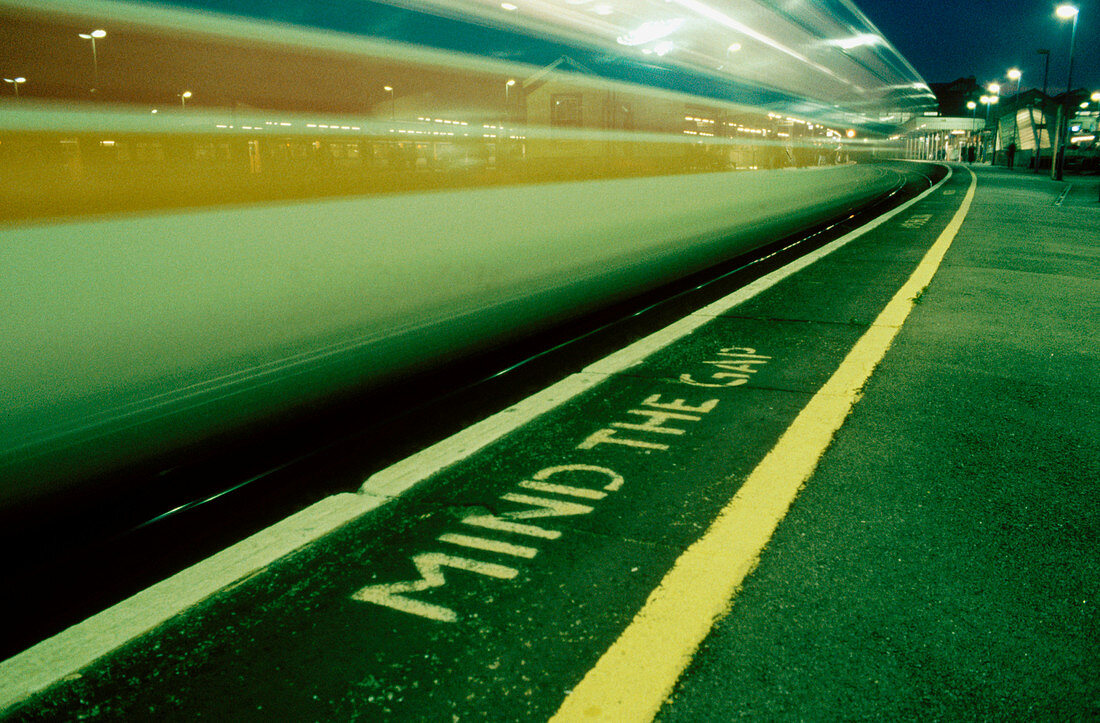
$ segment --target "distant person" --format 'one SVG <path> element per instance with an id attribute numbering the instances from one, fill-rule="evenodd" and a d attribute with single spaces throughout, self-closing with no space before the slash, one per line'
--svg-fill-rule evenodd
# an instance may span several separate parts
<path id="1" fill-rule="evenodd" d="M 1014 159 L 1017 148 L 1015 142 L 1011 142 L 1006 148 L 1007 160 L 1007 167 L 1011 169 L 1014 167 Z"/>

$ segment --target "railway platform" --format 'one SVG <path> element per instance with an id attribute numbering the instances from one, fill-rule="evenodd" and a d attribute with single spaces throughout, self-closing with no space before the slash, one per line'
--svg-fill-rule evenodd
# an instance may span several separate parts
<path id="1" fill-rule="evenodd" d="M 611 720 L 1092 718 L 1099 714 L 1100 497 L 1100 421 L 1100 209 L 1095 178 L 1070 178 L 1066 183 L 1002 169 L 954 165 L 950 176 L 892 213 L 558 382 L 531 398 L 367 479 L 361 490 L 335 496 L 0 664 L 0 706 L 8 720 L 142 717 L 345 720 Z"/>

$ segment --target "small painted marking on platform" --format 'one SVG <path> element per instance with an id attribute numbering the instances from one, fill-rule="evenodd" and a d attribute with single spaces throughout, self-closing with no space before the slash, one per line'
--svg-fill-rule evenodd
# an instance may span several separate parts
<path id="1" fill-rule="evenodd" d="M 900 225 L 904 228 L 911 229 L 921 228 L 932 218 L 932 214 L 915 214 Z"/>

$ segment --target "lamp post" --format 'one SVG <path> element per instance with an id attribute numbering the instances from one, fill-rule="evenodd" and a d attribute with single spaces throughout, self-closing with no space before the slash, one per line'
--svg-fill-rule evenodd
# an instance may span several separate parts
<path id="1" fill-rule="evenodd" d="M 1062 106 L 1062 116 L 1058 129 L 1059 142 L 1052 164 L 1052 176 L 1054 180 L 1062 180 L 1063 172 L 1066 128 L 1068 120 L 1069 106 L 1069 95 L 1072 89 L 1072 77 L 1074 61 L 1075 40 L 1079 10 L 1076 6 L 1067 3 L 1056 7 L 1056 15 L 1063 20 L 1073 19 L 1071 35 L 1069 62 L 1067 77 L 1066 99 Z"/>
<path id="2" fill-rule="evenodd" d="M 391 98 L 391 123 L 395 118 L 395 103 L 394 90 L 392 86 L 387 85 L 383 87 L 385 91 L 388 92 Z"/>
<path id="3" fill-rule="evenodd" d="M 94 92 L 98 89 L 99 82 L 98 61 L 96 44 L 96 40 L 106 37 L 106 31 L 102 29 L 97 29 L 87 33 L 82 33 L 78 34 L 80 38 L 90 40 L 93 54 L 94 78 L 94 85 L 91 91 Z"/>
<path id="4" fill-rule="evenodd" d="M 998 142 L 1000 139 L 1000 119 L 998 116 L 997 121 L 996 131 L 993 136 L 992 149 L 992 154 L 990 164 L 995 166 Z M 999 102 L 999 95 L 1001 88 L 999 83 L 993 82 L 987 88 L 990 94 L 989 104 L 992 105 Z M 987 105 L 987 125 L 988 123 L 988 114 L 989 108 Z"/>
<path id="5" fill-rule="evenodd" d="M 966 102 L 967 109 L 971 110 L 972 118 L 972 123 L 970 129 L 971 133 L 969 138 L 968 151 L 972 151 L 974 147 L 973 144 L 974 141 L 973 134 L 975 123 L 975 118 L 977 103 L 972 100 Z M 973 159 L 968 156 L 969 161 Z"/>
<path id="6" fill-rule="evenodd" d="M 181 107 L 185 109 L 186 105 L 186 100 L 192 97 L 192 91 L 187 90 L 180 93 L 181 103 Z"/>
<path id="7" fill-rule="evenodd" d="M 982 95 L 979 100 L 982 104 L 986 106 L 986 127 L 988 126 L 990 106 L 997 103 L 999 99 L 997 95 Z M 984 142 L 983 144 L 983 150 L 984 148 Z M 983 161 L 984 159 L 984 153 L 983 155 Z"/>
<path id="8" fill-rule="evenodd" d="M 1019 101 L 1022 73 L 1018 68 L 1012 68 L 1007 71 L 1007 76 L 1009 80 L 1015 81 L 1014 107 L 1013 126 L 1013 130 L 1011 143 L 1014 147 L 1014 151 L 1019 151 L 1018 122 Z M 1014 155 L 1009 158 L 1009 168 L 1014 166 Z"/>
<path id="9" fill-rule="evenodd" d="M 1037 49 L 1037 53 L 1045 56 L 1043 85 L 1042 90 L 1043 95 L 1046 96 L 1047 92 L 1050 60 L 1050 49 Z"/>
<path id="10" fill-rule="evenodd" d="M 12 84 L 15 93 L 15 97 L 18 98 L 19 96 L 19 85 L 26 82 L 26 78 L 21 76 L 12 79 L 4 78 L 4 82 Z"/>

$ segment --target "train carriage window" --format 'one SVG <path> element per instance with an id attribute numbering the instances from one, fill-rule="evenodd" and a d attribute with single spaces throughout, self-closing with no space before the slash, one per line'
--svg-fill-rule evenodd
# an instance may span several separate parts
<path id="1" fill-rule="evenodd" d="M 572 93 L 568 94 L 552 94 L 551 99 L 551 108 L 550 119 L 552 127 L 578 127 L 582 125 L 582 100 L 580 94 Z"/>

